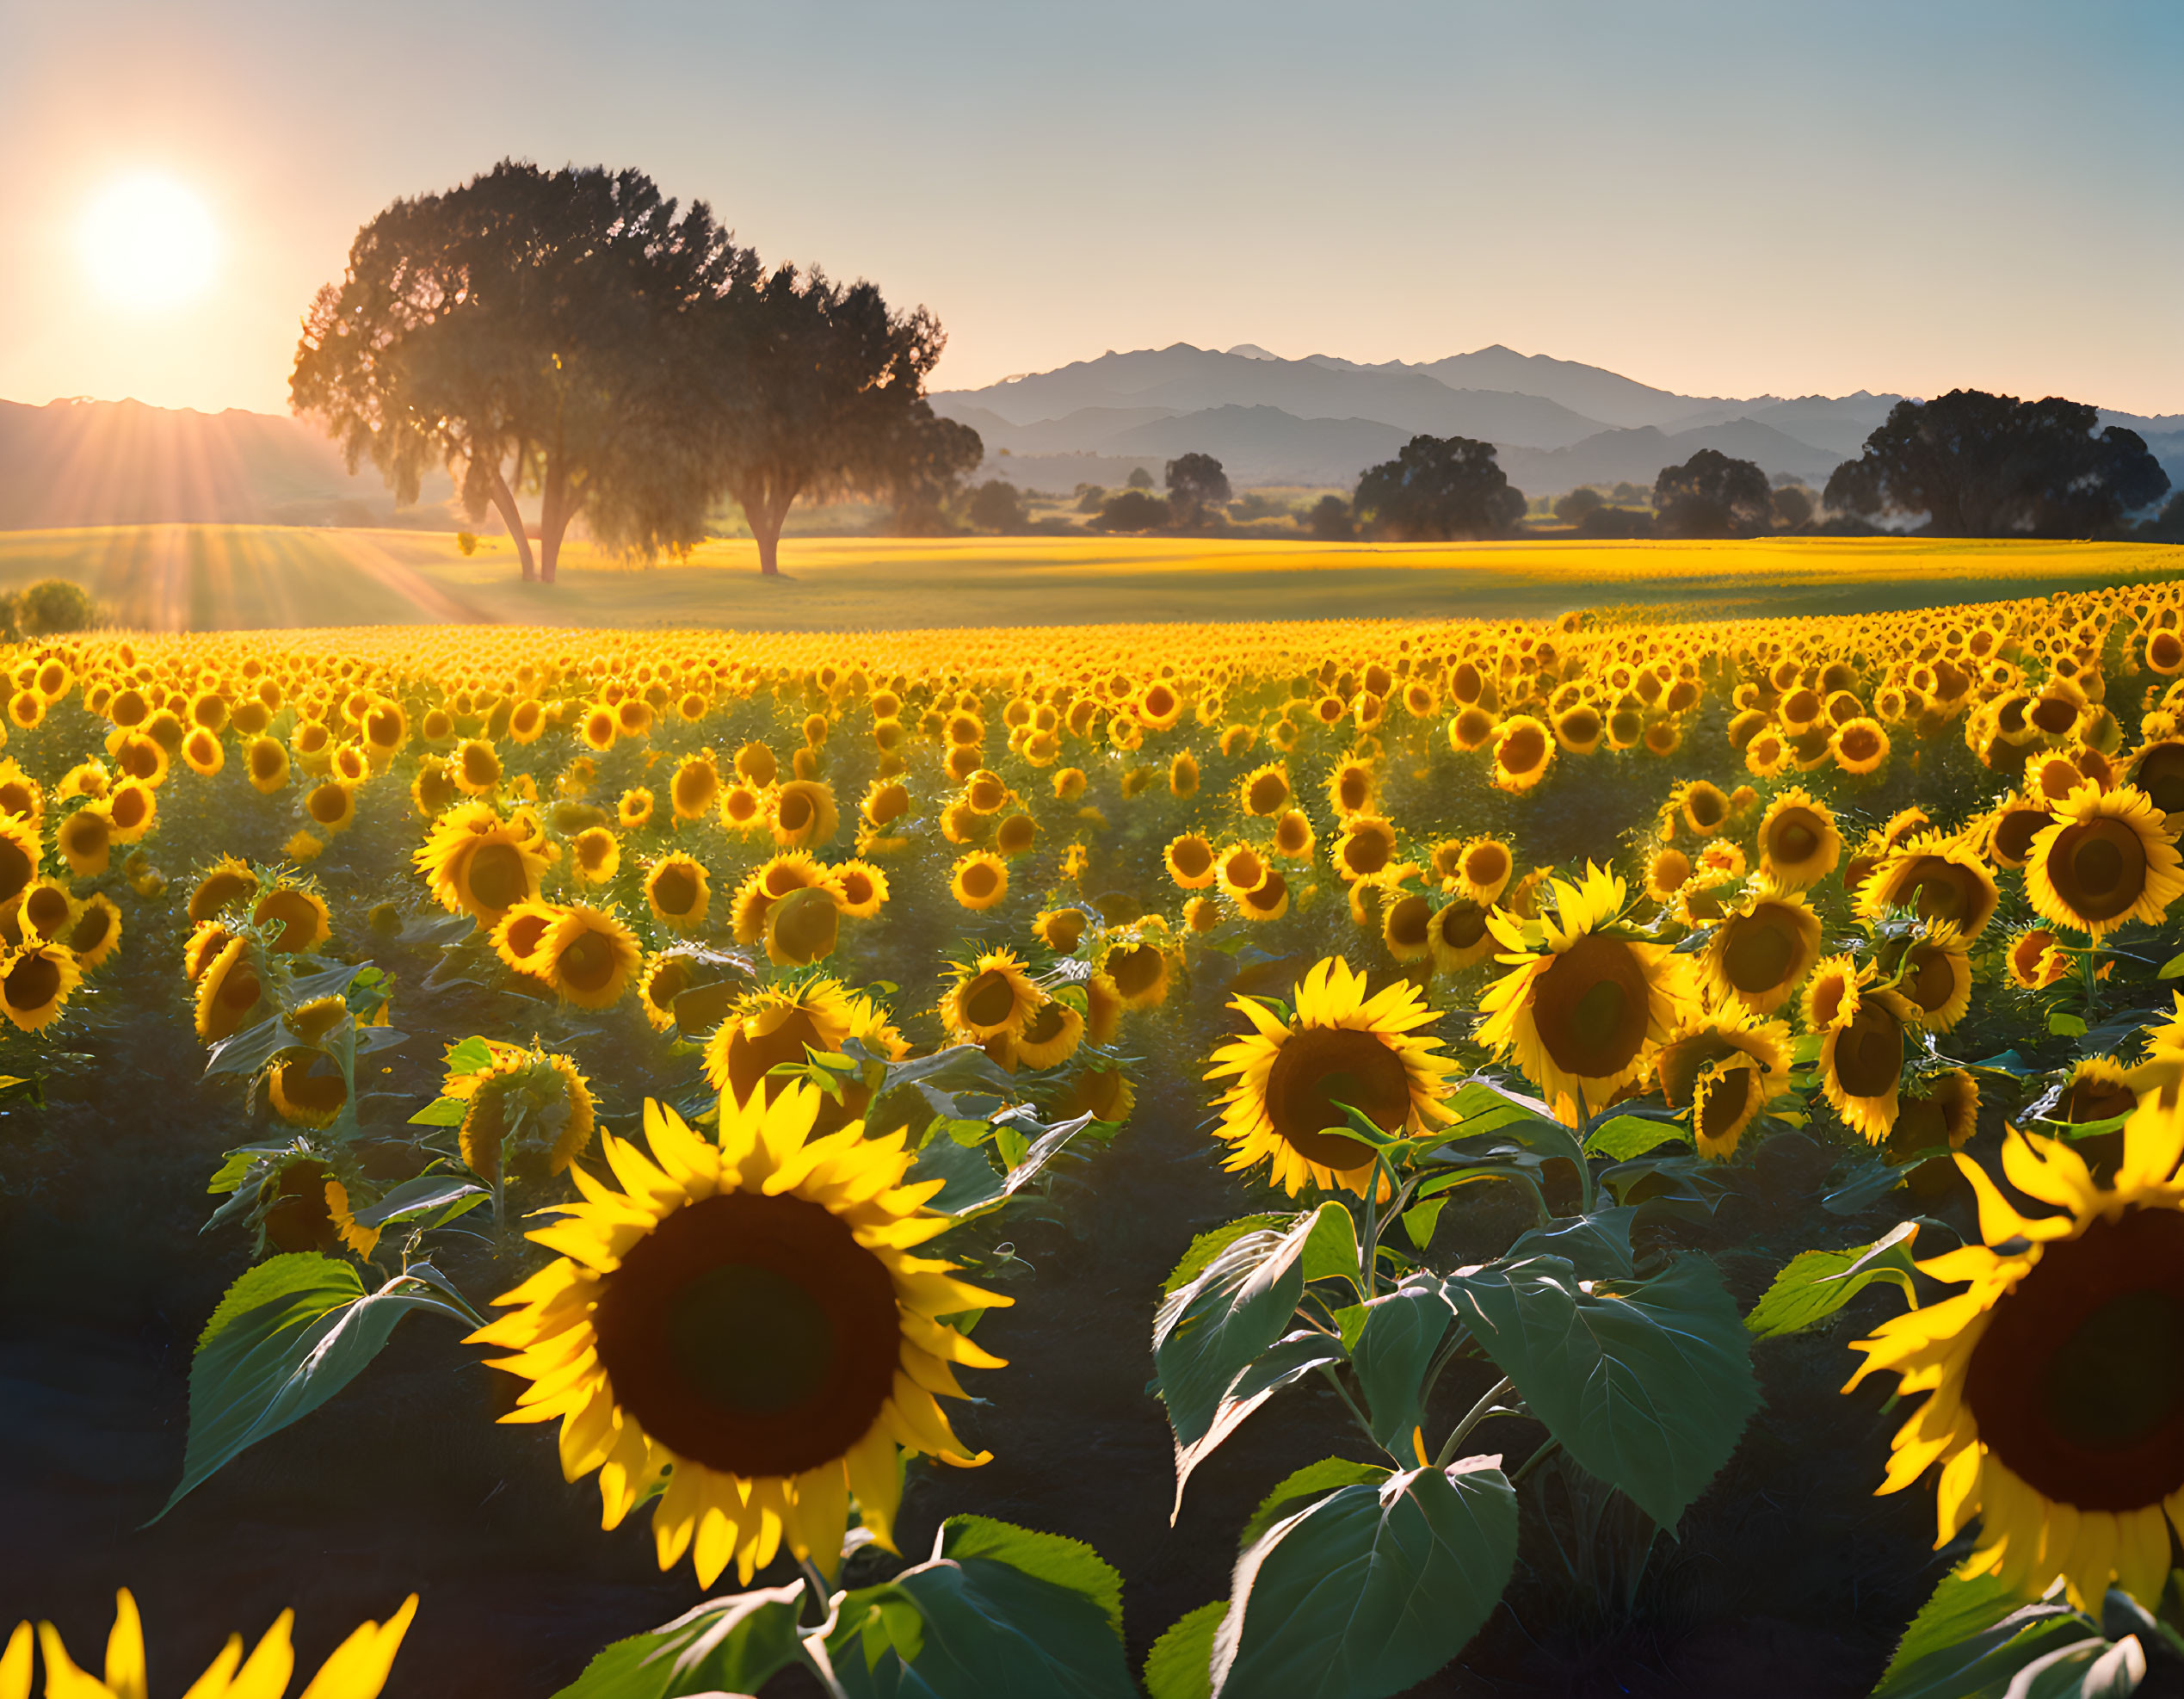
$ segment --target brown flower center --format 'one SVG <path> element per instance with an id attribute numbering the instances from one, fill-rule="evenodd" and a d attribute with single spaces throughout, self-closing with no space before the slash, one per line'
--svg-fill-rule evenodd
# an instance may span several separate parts
<path id="1" fill-rule="evenodd" d="M 1648 1030 L 1650 987 L 1642 963 L 1628 943 L 1591 932 L 1558 955 L 1534 983 L 1533 1016 L 1548 1055 L 1563 1072 L 1583 1078 L 1604 1078 L 1619 1073 L 1637 1058 Z"/>
<path id="2" fill-rule="evenodd" d="M 2148 862 L 2144 846 L 2130 824 L 2105 816 L 2068 826 L 2058 835 L 2048 859 L 2048 874 L 2061 898 L 2072 912 L 2087 920 L 2107 921 L 2124 913 L 2136 904 L 2144 890 Z"/>
<path id="3" fill-rule="evenodd" d="M 1337 1102 L 1360 1109 L 1386 1133 L 1397 1133 L 1410 1113 L 1410 1078 L 1399 1057 L 1372 1033 L 1349 1028 L 1306 1027 L 1293 1032 L 1280 1043 L 1263 1087 L 1267 1116 L 1282 1139 L 1308 1160 L 1341 1173 L 1361 1168 L 1372 1160 L 1369 1152 L 1354 1140 L 1324 1131 L 1348 1124 Z"/>

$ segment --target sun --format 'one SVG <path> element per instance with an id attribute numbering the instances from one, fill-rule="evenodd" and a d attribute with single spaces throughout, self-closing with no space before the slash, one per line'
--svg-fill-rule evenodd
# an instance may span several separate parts
<path id="1" fill-rule="evenodd" d="M 219 244 L 213 219 L 202 200 L 185 186 L 163 176 L 139 173 L 112 183 L 87 207 L 78 232 L 82 257 L 94 285 L 107 299 L 136 311 L 153 312 L 177 306 L 201 294 L 211 282 L 218 265 Z"/>

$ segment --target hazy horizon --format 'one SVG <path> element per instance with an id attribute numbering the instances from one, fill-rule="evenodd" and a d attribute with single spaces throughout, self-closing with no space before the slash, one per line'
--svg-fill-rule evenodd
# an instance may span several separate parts
<path id="1" fill-rule="evenodd" d="M 234 0 L 178 14 L 133 0 L 48 9 L 4 0 L 15 50 L 0 67 L 0 139 L 18 165 L 0 191 L 0 397 L 129 396 L 160 405 L 282 412 L 297 320 L 318 285 L 338 277 L 355 230 L 394 198 L 447 188 L 508 156 L 640 167 L 680 199 L 701 199 L 763 256 L 874 279 L 895 303 L 930 306 L 951 336 L 933 386 L 962 390 L 1120 349 L 1256 343 L 1283 355 L 1424 361 L 1501 343 L 1699 397 L 1940 392 L 1964 385 L 2155 415 L 2184 410 L 2184 213 L 2168 179 L 2184 144 L 2184 9 L 2159 4 L 1735 7 L 1378 8 L 1339 15 L 1290 5 L 1068 10 L 703 8 L 651 0 L 623 11 L 606 38 L 571 4 L 460 16 L 399 0 L 359 34 L 353 13 Z M 78 227 L 107 184 L 156 171 L 202 200 L 218 241 L 211 288 L 160 313 L 122 308 L 85 285 Z"/>

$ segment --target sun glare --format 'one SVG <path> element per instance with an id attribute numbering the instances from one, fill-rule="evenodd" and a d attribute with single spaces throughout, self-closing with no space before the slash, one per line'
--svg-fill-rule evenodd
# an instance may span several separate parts
<path id="1" fill-rule="evenodd" d="M 80 230 L 81 253 L 93 283 L 104 297 L 136 311 L 157 311 L 179 306 L 202 293 L 215 274 L 219 244 L 211 216 L 201 200 L 187 188 L 164 176 L 139 174 L 112 184 L 87 207 Z"/>

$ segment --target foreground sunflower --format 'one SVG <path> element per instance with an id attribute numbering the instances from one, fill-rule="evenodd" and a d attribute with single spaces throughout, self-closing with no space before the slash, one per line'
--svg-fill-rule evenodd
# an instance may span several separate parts
<path id="1" fill-rule="evenodd" d="M 1236 1076 L 1236 1083 L 1217 1101 L 1224 1114 L 1215 1134 L 1234 1146 L 1224 1166 L 1238 1172 L 1268 1160 L 1273 1179 L 1293 1196 L 1307 1183 L 1364 1193 L 1374 1171 L 1371 1156 L 1354 1139 L 1325 1130 L 1346 1124 L 1339 1103 L 1360 1109 L 1387 1133 L 1422 1132 L 1453 1119 L 1442 1102 L 1454 1060 L 1434 1054 L 1442 1041 L 1416 1032 L 1437 1018 L 1415 986 L 1401 980 L 1368 999 L 1365 978 L 1336 957 L 1312 967 L 1298 985 L 1294 1017 L 1286 1022 L 1256 999 L 1240 996 L 1231 1003 L 1255 1029 L 1215 1050 L 1206 1079 Z"/>
<path id="2" fill-rule="evenodd" d="M 1938 1545 L 1948 1543 L 1976 1517 L 1982 1529 L 1964 1574 L 1994 1575 L 2021 1597 L 2039 1597 L 2060 1577 L 2074 1607 L 2097 1613 L 2111 1581 L 2151 1608 L 2168 1580 L 2171 1522 L 2184 1527 L 2184 1189 L 2173 1177 L 2184 1147 L 2184 1111 L 2149 1103 L 2127 1121 L 2113 1187 L 2101 1186 L 2069 1144 L 2012 1134 L 2002 1148 L 2003 1172 L 2013 1187 L 2061 1213 L 2021 1215 L 1978 1165 L 1959 1154 L 1953 1159 L 1977 1196 L 1983 1239 L 1918 1265 L 1934 1280 L 1967 1283 L 1962 1293 L 1891 1319 L 1855 1346 L 1867 1356 L 1846 1392 L 1877 1370 L 1899 1375 L 1898 1393 L 1930 1394 L 1896 1436 L 1882 1493 L 1902 1490 L 1939 1463 Z"/>
<path id="3" fill-rule="evenodd" d="M 2129 788 L 2107 792 L 2088 783 L 2053 806 L 2052 823 L 2034 836 L 2026 868 L 2026 893 L 2040 915 L 2055 924 L 2099 937 L 2133 919 L 2157 925 L 2184 890 L 2184 862 L 2165 832 L 2165 817 L 2144 794 Z"/>
<path id="4" fill-rule="evenodd" d="M 953 1278 L 951 1264 L 909 1254 L 952 1224 L 921 1210 L 938 1183 L 903 1184 L 912 1159 L 900 1133 L 867 1140 L 861 1121 L 813 1139 L 821 1094 L 799 1084 L 766 1104 L 724 1099 L 717 1146 L 696 1135 L 673 1111 L 647 1100 L 644 1119 L 649 1152 L 609 1134 L 601 1140 L 622 1192 L 571 1169 L 585 1200 L 530 1239 L 561 1256 L 497 1304 L 519 1307 L 472 1337 L 516 1353 L 492 1363 L 530 1381 L 505 1422 L 558 1421 L 565 1478 L 599 1471 L 603 1527 L 614 1528 L 665 1479 L 651 1522 L 662 1569 L 692 1554 L 700 1585 L 709 1587 L 732 1560 L 743 1585 L 783 1547 L 831 1575 L 841 1551 L 853 1494 L 864 1527 L 888 1550 L 902 1490 L 902 1449 L 964 1466 L 979 1464 L 952 1431 L 935 1395 L 963 1397 L 949 1364 L 1003 1365 L 939 1319 L 1013 1302 Z"/>
<path id="5" fill-rule="evenodd" d="M 140 1615 L 132 1594 L 124 1588 L 117 1592 L 115 1621 L 108 1640 L 102 1679 L 77 1667 L 52 1623 L 40 1623 L 36 1637 L 46 1664 L 45 1693 L 52 1699 L 145 1699 L 148 1678 Z M 384 1626 L 369 1621 L 359 1626 L 318 1668 L 300 1699 L 377 1699 L 419 1603 L 413 1593 Z M 295 1659 L 290 1638 L 294 1612 L 284 1609 L 245 1659 L 242 1637 L 232 1634 L 213 1662 L 188 1690 L 188 1699 L 277 1699 L 287 1691 Z M 32 1635 L 28 1622 L 19 1624 L 0 1656 L 0 1699 L 27 1699 L 30 1691 Z"/>
<path id="6" fill-rule="evenodd" d="M 1520 924 L 1496 910 L 1487 923 L 1507 952 L 1498 958 L 1512 968 L 1482 997 L 1478 1041 L 1517 1065 L 1562 1116 L 1576 1123 L 1580 1097 L 1587 1108 L 1598 1108 L 1647 1071 L 1656 1051 L 1696 1004 L 1685 961 L 1666 948 L 1627 936 L 1616 926 L 1625 907 L 1626 883 L 1604 869 L 1590 865 L 1581 884 L 1553 880 L 1554 913 L 1540 920 L 1545 950 L 1534 949 Z"/>

